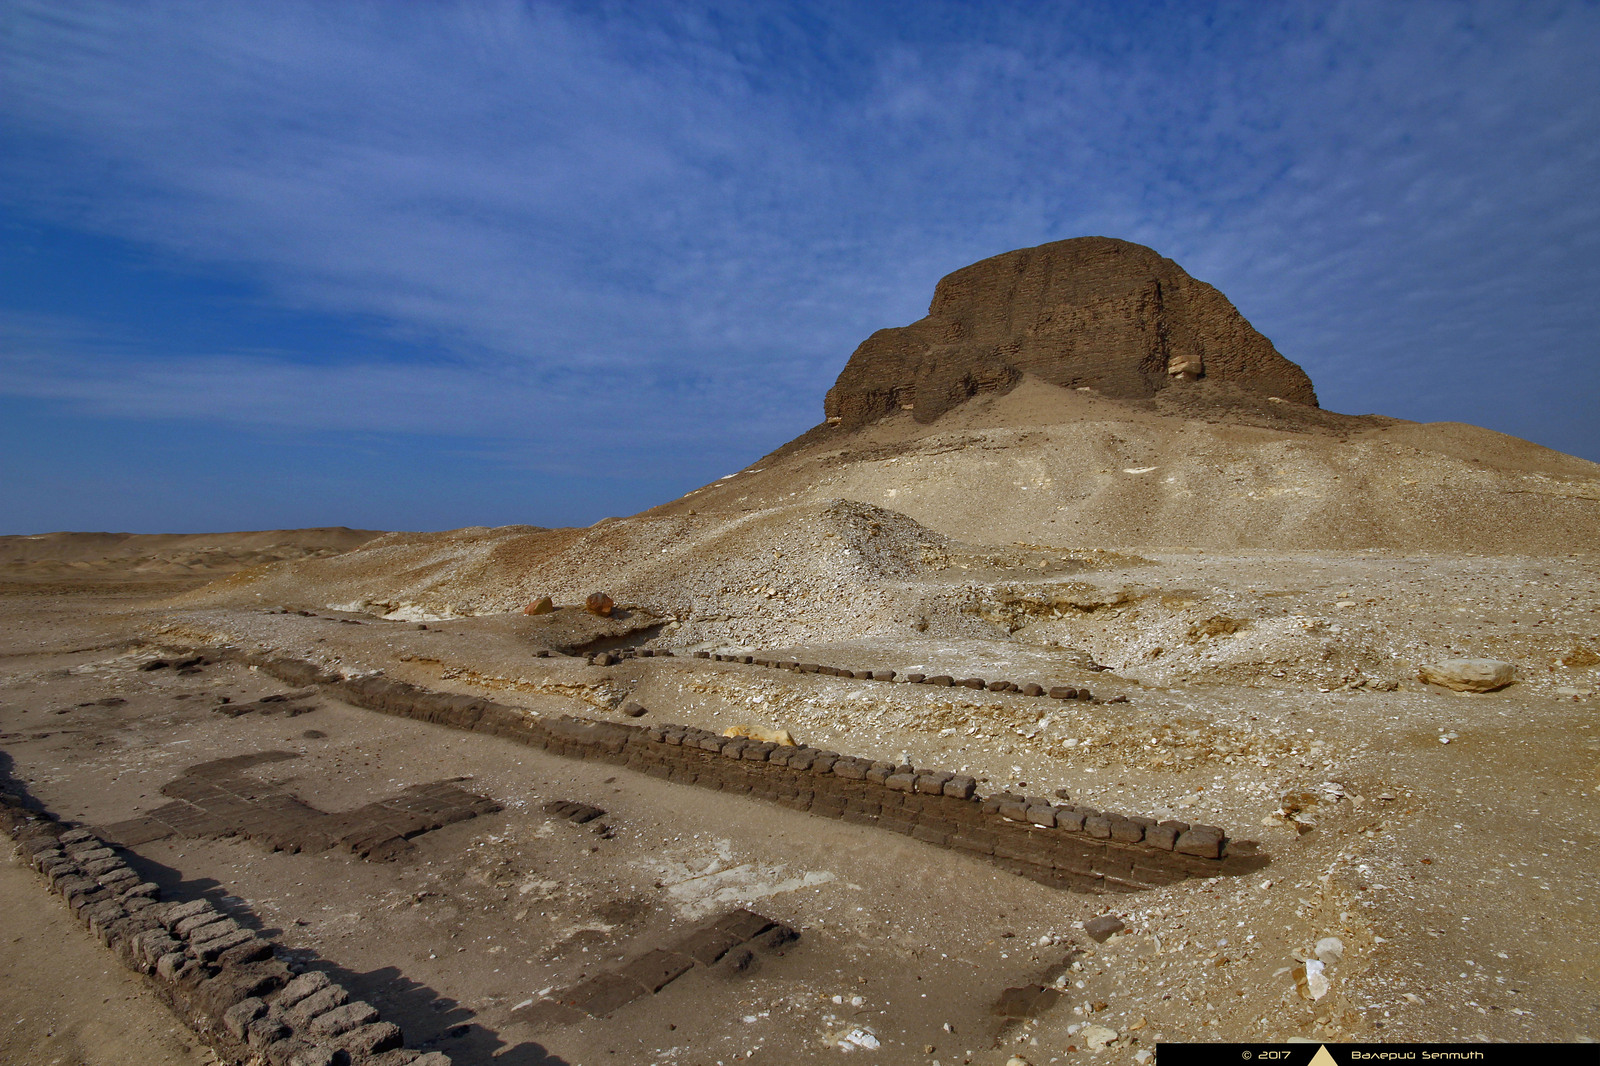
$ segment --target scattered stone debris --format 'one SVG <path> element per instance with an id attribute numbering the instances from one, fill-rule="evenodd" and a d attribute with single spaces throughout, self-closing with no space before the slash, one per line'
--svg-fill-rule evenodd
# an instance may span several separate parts
<path id="1" fill-rule="evenodd" d="M 1126 926 L 1122 920 L 1113 915 L 1107 914 L 1085 921 L 1083 926 L 1085 934 L 1097 942 L 1102 943 L 1114 935 L 1125 930 Z"/>

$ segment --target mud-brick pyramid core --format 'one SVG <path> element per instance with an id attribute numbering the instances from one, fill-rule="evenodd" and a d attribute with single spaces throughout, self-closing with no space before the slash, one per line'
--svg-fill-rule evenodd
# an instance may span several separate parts
<path id="1" fill-rule="evenodd" d="M 1145 246 L 1105 237 L 1082 237 L 1004 253 L 955 271 L 939 281 L 927 316 L 908 326 L 877 331 L 857 348 L 824 401 L 827 418 L 850 430 L 900 410 L 910 410 L 918 421 L 928 422 L 980 392 L 1009 390 L 1026 372 L 1057 386 L 1091 389 L 1116 399 L 1141 399 L 1201 378 L 1295 404 L 1317 406 L 1311 379 L 1249 324 L 1223 294 Z"/>

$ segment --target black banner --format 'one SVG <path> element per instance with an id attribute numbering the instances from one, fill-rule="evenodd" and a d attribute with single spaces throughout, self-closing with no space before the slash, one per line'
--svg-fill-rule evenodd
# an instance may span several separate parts
<path id="1" fill-rule="evenodd" d="M 1327 1043 L 1158 1043 L 1153 1066 L 1426 1066 L 1431 1063 L 1443 1066 L 1600 1066 L 1600 1044 L 1522 1043 L 1490 1044 L 1482 1043 Z"/>

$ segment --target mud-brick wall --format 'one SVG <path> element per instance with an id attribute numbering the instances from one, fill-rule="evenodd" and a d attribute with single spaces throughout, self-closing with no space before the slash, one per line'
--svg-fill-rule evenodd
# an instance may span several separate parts
<path id="1" fill-rule="evenodd" d="M 1009 794 L 979 797 L 975 779 L 942 771 L 870 761 L 833 752 L 721 736 L 694 727 L 674 725 L 634 726 L 570 717 L 536 718 L 518 709 L 470 696 L 435 692 L 381 676 L 345 680 L 301 661 L 256 657 L 248 660 L 273 675 L 295 684 L 325 683 L 349 703 L 386 713 L 499 736 L 570 757 L 600 760 L 674 781 L 749 796 L 807 812 L 899 832 L 934 845 L 963 851 L 1045 884 L 1091 892 L 1132 891 L 1195 877 L 1216 876 L 1235 868 L 1223 830 L 1213 827 L 1132 817 Z"/>

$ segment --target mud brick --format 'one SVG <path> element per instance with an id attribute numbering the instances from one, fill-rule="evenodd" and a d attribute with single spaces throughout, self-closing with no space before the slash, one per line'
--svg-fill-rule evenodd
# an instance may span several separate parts
<path id="1" fill-rule="evenodd" d="M 1090 836 L 1099 839 L 1108 839 L 1111 835 L 1112 820 L 1111 816 L 1098 813 L 1094 813 L 1086 816 L 1084 824 L 1084 832 Z"/>
<path id="2" fill-rule="evenodd" d="M 378 1020 L 378 1011 L 368 1003 L 361 1001 L 354 1001 L 332 1009 L 317 1016 L 309 1022 L 305 1029 L 314 1037 L 324 1039 L 335 1037 Z"/>
<path id="3" fill-rule="evenodd" d="M 216 959 L 217 964 L 226 967 L 231 967 L 259 961 L 272 957 L 274 950 L 273 945 L 270 941 L 252 936 L 250 940 L 243 942 L 220 953 Z"/>
<path id="4" fill-rule="evenodd" d="M 255 939 L 254 934 L 247 930 L 236 928 L 231 931 L 202 941 L 191 940 L 190 951 L 203 961 L 213 962 L 224 952 L 230 949 L 249 942 Z"/>
<path id="5" fill-rule="evenodd" d="M 367 1062 L 375 1055 L 398 1048 L 403 1044 L 403 1034 L 399 1027 L 390 1022 L 374 1021 L 344 1034 L 335 1042 L 357 1062 Z"/>
<path id="6" fill-rule="evenodd" d="M 962 830 L 952 834 L 948 842 L 950 846 L 983 855 L 992 855 L 996 844 L 996 834 L 974 830 Z"/>
<path id="7" fill-rule="evenodd" d="M 1149 845 L 1167 851 L 1173 851 L 1181 831 L 1177 827 L 1164 824 L 1159 824 L 1145 829 L 1144 834 L 1144 842 Z"/>
<path id="8" fill-rule="evenodd" d="M 274 1066 L 338 1066 L 349 1061 L 348 1054 L 341 1048 L 321 1044 L 313 1045 L 295 1043 L 299 1046 L 294 1047 L 292 1053 L 280 1064 L 269 1050 L 269 1060 L 273 1061 Z"/>
<path id="9" fill-rule="evenodd" d="M 1136 861 L 1133 870 L 1133 879 L 1145 885 L 1154 886 L 1169 884 L 1184 878 L 1183 872 L 1164 865 L 1155 863 Z"/>
<path id="10" fill-rule="evenodd" d="M 1029 808 L 1027 804 L 1019 800 L 1009 800 L 1001 803 L 998 809 L 998 814 L 1006 820 L 1014 822 L 1028 822 Z"/>
<path id="11" fill-rule="evenodd" d="M 769 742 L 763 742 L 754 744 L 746 744 L 739 755 L 743 760 L 755 762 L 765 762 L 770 752 L 776 749 L 777 745 Z"/>
<path id="12" fill-rule="evenodd" d="M 1037 861 L 1039 850 L 1030 838 L 1018 836 L 1002 836 L 996 842 L 993 853 L 996 858 L 1032 863 Z"/>
<path id="13" fill-rule="evenodd" d="M 1107 854 L 1095 863 L 1095 870 L 1107 876 L 1112 876 L 1125 879 L 1132 878 L 1134 866 L 1134 858 L 1131 854 L 1118 850 L 1108 850 Z"/>
<path id="14" fill-rule="evenodd" d="M 321 971 L 309 971 L 296 977 L 285 985 L 276 1000 L 276 1006 L 281 1010 L 287 1010 L 313 994 L 329 987 L 333 983 L 326 973 Z"/>
<path id="15" fill-rule="evenodd" d="M 816 753 L 809 749 L 803 749 L 791 754 L 788 763 L 789 768 L 797 771 L 806 772 L 810 771 L 815 761 Z"/>
<path id="16" fill-rule="evenodd" d="M 910 835 L 914 838 L 942 847 L 948 843 L 949 835 L 943 831 L 935 824 L 931 825 L 919 822 L 913 826 Z"/>
<path id="17" fill-rule="evenodd" d="M 830 792 L 817 792 L 814 797 L 812 804 L 812 809 L 819 814 L 826 814 L 837 817 L 846 809 L 846 797 Z"/>
<path id="18" fill-rule="evenodd" d="M 198 965 L 181 951 L 173 951 L 161 955 L 157 960 L 155 967 L 156 974 L 164 980 L 173 983 L 178 983 Z"/>
<path id="19" fill-rule="evenodd" d="M 1084 831 L 1086 816 L 1082 810 L 1069 807 L 1056 807 L 1055 812 L 1057 829 L 1075 833 L 1080 833 Z"/>
<path id="20" fill-rule="evenodd" d="M 831 773 L 833 767 L 840 757 L 836 753 L 823 751 L 816 754 L 813 758 L 809 771 L 814 774 L 824 774 Z"/>
<path id="21" fill-rule="evenodd" d="M 729 778 L 725 782 L 722 790 L 736 794 L 744 794 L 749 793 L 752 789 L 752 784 L 747 780 Z"/>
<path id="22" fill-rule="evenodd" d="M 702 739 L 698 743 L 698 747 L 702 750 L 712 752 L 720 752 L 724 746 L 731 741 L 718 737 L 707 737 Z"/>
<path id="23" fill-rule="evenodd" d="M 603 973 L 587 980 L 562 995 L 562 1002 L 595 1017 L 603 1017 L 648 993 L 644 986 L 633 980 L 616 973 Z"/>
<path id="24" fill-rule="evenodd" d="M 188 939 L 198 931 L 214 924 L 220 924 L 217 934 L 237 928 L 237 923 L 208 906 L 191 915 L 175 922 L 171 928 L 177 936 Z"/>
<path id="25" fill-rule="evenodd" d="M 289 976 L 287 969 L 281 962 L 274 960 L 223 970 L 202 982 L 196 994 L 213 1016 L 221 1015 L 227 1008 L 249 997 L 265 998 L 271 992 L 282 987 Z"/>
<path id="26" fill-rule="evenodd" d="M 893 791 L 908 792 L 915 789 L 917 779 L 916 774 L 897 772 L 886 776 L 884 783 L 886 788 Z"/>
<path id="27" fill-rule="evenodd" d="M 974 795 L 976 788 L 976 780 L 969 776 L 956 775 L 949 778 L 943 783 L 942 790 L 944 795 L 963 800 L 970 800 Z"/>
<path id="28" fill-rule="evenodd" d="M 856 759 L 842 759 L 834 764 L 832 771 L 835 776 L 846 780 L 859 781 L 864 780 L 870 765 Z"/>
<path id="29" fill-rule="evenodd" d="M 292 1035 L 291 1030 L 280 1021 L 269 1017 L 265 1017 L 249 1023 L 244 1039 L 250 1047 L 260 1050 L 288 1040 Z"/>
<path id="30" fill-rule="evenodd" d="M 963 679 L 956 682 L 957 686 L 975 690 L 981 690 L 986 688 L 987 682 L 983 679 L 974 677 Z"/>
<path id="31" fill-rule="evenodd" d="M 243 1039 L 250 1023 L 266 1015 L 269 1007 L 260 997 L 248 997 L 228 1008 L 222 1015 L 222 1026 L 237 1039 Z"/>
<path id="32" fill-rule="evenodd" d="M 163 930 L 149 930 L 133 939 L 134 951 L 137 957 L 148 964 L 166 953 L 183 950 L 184 946 L 182 942 L 170 936 Z"/>
<path id="33" fill-rule="evenodd" d="M 1064 700 L 1073 700 L 1078 698 L 1078 689 L 1071 686 L 1054 686 L 1047 691 L 1050 698 Z"/>
<path id="34" fill-rule="evenodd" d="M 154 918 L 138 913 L 133 913 L 113 922 L 107 922 L 102 931 L 104 941 L 111 947 L 118 948 L 138 935 L 149 930 L 160 928 Z"/>
<path id="35" fill-rule="evenodd" d="M 1047 693 L 1044 687 L 1036 683 L 1028 683 L 1023 685 L 1021 690 L 1024 695 L 1032 697 L 1038 697 L 1043 696 Z"/>
<path id="36" fill-rule="evenodd" d="M 92 891 L 71 894 L 66 897 L 70 908 L 76 916 L 83 920 L 83 911 L 102 901 L 114 899 L 114 895 L 111 891 L 97 885 Z"/>
<path id="37" fill-rule="evenodd" d="M 59 894 L 64 896 L 73 891 L 82 892 L 89 891 L 100 887 L 96 881 L 85 876 L 74 867 L 70 872 L 64 871 L 52 876 L 52 889 Z"/>
<path id="38" fill-rule="evenodd" d="M 874 818 L 882 812 L 882 804 L 873 798 L 852 796 L 846 799 L 845 804 L 846 813 L 854 813 L 868 815 Z"/>
<path id="39" fill-rule="evenodd" d="M 1209 826 L 1195 825 L 1180 834 L 1174 847 L 1174 851 L 1179 854 L 1208 859 L 1216 859 L 1220 857 L 1225 835 L 1221 829 Z"/>
<path id="40" fill-rule="evenodd" d="M 924 772 L 916 775 L 914 790 L 919 793 L 931 795 L 941 795 L 945 782 L 951 779 L 954 775 L 946 772 Z"/>
<path id="41" fill-rule="evenodd" d="M 76 843 L 64 849 L 67 855 L 82 865 L 100 859 L 115 858 L 115 852 L 97 840 Z"/>
<path id="42" fill-rule="evenodd" d="M 879 818 L 877 823 L 881 828 L 906 835 L 910 835 L 918 823 L 912 818 L 906 816 L 902 813 L 895 814 L 885 811 Z"/>
<path id="43" fill-rule="evenodd" d="M 134 900 L 140 898 L 153 901 L 159 898 L 159 886 L 152 882 L 141 882 L 120 892 L 119 899 L 127 906 Z"/>
<path id="44" fill-rule="evenodd" d="M 655 949 L 622 967 L 618 972 L 642 985 L 651 993 L 655 993 L 693 967 L 695 960 L 678 952 L 661 949 Z"/>
<path id="45" fill-rule="evenodd" d="M 113 855 L 87 860 L 79 859 L 79 865 L 87 876 L 96 877 L 111 870 L 125 867 L 121 860 Z"/>
<path id="46" fill-rule="evenodd" d="M 124 865 L 120 865 L 103 873 L 95 875 L 95 879 L 105 887 L 121 891 L 139 882 L 138 874 L 130 868 Z"/>
<path id="47" fill-rule="evenodd" d="M 1045 828 L 1055 828 L 1056 824 L 1055 809 L 1047 805 L 1036 805 L 1026 808 L 1026 821 L 1030 824 Z"/>
<path id="48" fill-rule="evenodd" d="M 94 834 L 82 828 L 74 828 L 61 833 L 58 838 L 63 847 L 76 844 L 95 839 Z"/>
<path id="49" fill-rule="evenodd" d="M 300 1000 L 284 1012 L 285 1019 L 297 1029 L 305 1028 L 313 1018 L 344 1005 L 349 1001 L 349 996 L 345 989 L 336 984 L 329 984 Z"/>
<path id="50" fill-rule="evenodd" d="M 1125 843 L 1137 843 L 1143 840 L 1144 832 L 1144 826 L 1126 817 L 1114 817 L 1111 823 L 1111 839 Z"/>
<path id="51" fill-rule="evenodd" d="M 879 820 L 876 815 L 861 811 L 847 808 L 838 813 L 842 820 L 855 824 L 866 825 L 877 825 Z"/>
<path id="52" fill-rule="evenodd" d="M 888 764 L 874 763 L 867 770 L 863 779 L 872 785 L 883 786 L 888 776 L 894 772 L 894 768 Z"/>

